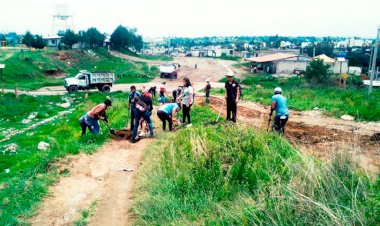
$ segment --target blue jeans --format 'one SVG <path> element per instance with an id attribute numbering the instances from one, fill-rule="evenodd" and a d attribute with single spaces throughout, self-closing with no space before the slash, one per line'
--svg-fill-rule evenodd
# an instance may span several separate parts
<path id="1" fill-rule="evenodd" d="M 79 121 L 82 129 L 82 135 L 86 134 L 86 129 L 88 128 L 90 132 L 92 132 L 94 134 L 99 134 L 100 128 L 98 120 L 94 119 L 87 115 L 87 113 L 81 117 Z"/>
<path id="2" fill-rule="evenodd" d="M 160 98 L 160 102 L 163 104 L 165 104 L 166 100 L 165 101 L 165 96 L 161 95 Z"/>
<path id="3" fill-rule="evenodd" d="M 140 111 L 136 109 L 135 112 L 135 123 L 133 129 L 132 140 L 135 140 L 136 137 L 140 119 L 143 118 L 148 124 L 150 132 L 151 137 L 152 136 L 154 135 L 153 128 L 153 124 L 150 117 L 151 116 L 151 112 L 145 111 L 147 112 L 140 112 Z"/>

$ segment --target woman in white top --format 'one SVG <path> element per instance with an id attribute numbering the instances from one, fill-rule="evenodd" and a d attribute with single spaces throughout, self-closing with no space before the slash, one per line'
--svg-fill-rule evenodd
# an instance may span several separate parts
<path id="1" fill-rule="evenodd" d="M 183 86 L 182 103 L 181 101 L 183 112 L 183 119 L 182 121 L 184 124 L 187 117 L 188 121 L 188 125 L 186 126 L 191 126 L 190 111 L 190 109 L 193 103 L 194 99 L 193 97 L 194 91 L 189 79 L 188 78 L 184 78 L 183 81 Z"/>

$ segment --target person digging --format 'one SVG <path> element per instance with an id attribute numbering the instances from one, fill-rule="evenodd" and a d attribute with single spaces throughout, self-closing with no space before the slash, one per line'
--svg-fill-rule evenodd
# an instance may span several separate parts
<path id="1" fill-rule="evenodd" d="M 109 128 L 106 112 L 109 107 L 113 105 L 111 100 L 107 98 L 103 103 L 96 106 L 88 112 L 82 116 L 79 120 L 80 125 L 82 130 L 82 135 L 86 134 L 87 127 L 91 133 L 94 134 L 99 134 L 100 130 L 99 120 L 103 120 L 107 126 Z"/>
<path id="2" fill-rule="evenodd" d="M 172 131 L 173 131 L 173 127 L 175 116 L 175 114 L 179 112 L 181 109 L 181 104 L 179 103 L 170 103 L 162 106 L 158 109 L 157 114 L 160 120 L 162 121 L 163 125 L 163 129 L 165 132 L 166 128 L 166 121 L 168 121 L 169 125 L 169 130 Z"/>
<path id="3" fill-rule="evenodd" d="M 287 100 L 282 94 L 282 88 L 278 87 L 274 89 L 274 94 L 271 99 L 271 109 L 269 115 L 269 125 L 270 123 L 273 111 L 277 111 L 274 119 L 273 130 L 281 134 L 285 134 L 285 126 L 288 120 L 289 114 L 287 106 Z"/>
<path id="4" fill-rule="evenodd" d="M 148 125 L 150 133 L 150 137 L 153 138 L 154 136 L 153 124 L 151 118 L 151 114 L 148 110 L 148 106 L 139 98 L 141 97 L 136 97 L 134 98 L 135 108 L 135 121 L 133 129 L 132 137 L 131 142 L 134 143 L 136 142 L 138 138 L 137 133 L 140 120 L 142 117 L 148 124 Z"/>

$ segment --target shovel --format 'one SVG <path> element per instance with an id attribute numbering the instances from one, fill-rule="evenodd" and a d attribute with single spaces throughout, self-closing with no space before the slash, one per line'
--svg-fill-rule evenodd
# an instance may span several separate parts
<path id="1" fill-rule="evenodd" d="M 109 124 L 107 123 L 105 123 L 109 130 L 112 135 L 117 135 L 114 129 L 110 128 Z"/>
<path id="2" fill-rule="evenodd" d="M 267 131 L 268 133 L 270 129 L 271 117 L 270 115 L 268 122 L 268 126 Z"/>

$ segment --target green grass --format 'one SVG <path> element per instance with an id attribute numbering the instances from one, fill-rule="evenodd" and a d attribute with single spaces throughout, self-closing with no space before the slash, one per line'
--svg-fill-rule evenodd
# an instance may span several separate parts
<path id="1" fill-rule="evenodd" d="M 269 75 L 248 75 L 241 83 L 248 86 L 251 88 L 243 88 L 243 100 L 253 101 L 268 105 L 270 104 L 270 98 L 272 97 L 274 88 L 278 86 L 283 89 L 283 94 L 288 100 L 288 106 L 292 109 L 299 111 L 311 110 L 315 108 L 324 109 L 327 115 L 338 117 L 347 114 L 354 116 L 359 121 L 380 121 L 380 104 L 377 103 L 380 98 L 380 90 L 376 89 L 371 96 L 367 96 L 367 89 L 361 88 L 355 88 L 353 84 L 346 89 L 344 89 L 333 87 L 314 87 L 307 84 L 303 78 L 276 79 Z M 213 89 L 211 94 L 224 94 L 224 89 Z M 260 85 L 262 88 L 256 88 L 256 85 Z"/>
<path id="2" fill-rule="evenodd" d="M 353 164 L 343 155 L 330 163 L 326 164 L 305 156 L 295 149 L 283 138 L 275 134 L 262 132 L 226 123 L 205 127 L 200 124 L 192 128 L 166 134 L 146 151 L 144 162 L 138 174 L 135 205 L 133 209 L 135 216 L 135 225 L 292 225 L 372 225 L 379 224 L 380 205 L 379 186 L 357 172 Z M 216 114 L 206 114 L 197 117 L 197 120 L 215 118 Z M 191 111 L 194 116 L 206 110 L 198 107 Z"/>
<path id="3" fill-rule="evenodd" d="M 27 132 L 31 135 L 22 134 L 14 136 L 10 140 L 0 143 L 1 152 L 0 159 L 0 225 L 15 225 L 26 224 L 28 220 L 35 212 L 43 197 L 47 195 L 48 187 L 56 182 L 60 176 L 67 176 L 67 171 L 59 173 L 57 168 L 54 163 L 68 155 L 74 155 L 80 153 L 92 153 L 109 139 L 109 132 L 105 125 L 101 123 L 103 134 L 96 136 L 89 134 L 85 136 L 80 136 L 81 132 L 78 120 L 83 114 L 97 104 L 103 102 L 107 95 L 100 93 L 89 93 L 89 98 L 85 100 L 83 98 L 84 94 L 67 95 L 66 97 L 70 97 L 74 99 L 72 108 L 75 110 L 71 114 L 64 116 L 45 125 L 42 125 L 33 130 Z M 114 102 L 112 106 L 107 113 L 109 118 L 110 126 L 114 128 L 120 128 L 124 127 L 127 121 L 127 101 L 126 94 L 121 92 L 116 92 L 108 94 Z M 26 116 L 29 115 L 29 109 L 28 102 L 33 103 L 30 110 L 41 112 L 46 111 L 42 108 L 37 108 L 36 102 L 59 101 L 58 97 L 32 97 L 20 96 L 18 101 L 10 96 L 2 97 L 7 99 L 2 104 L 5 104 L 8 110 L 16 102 L 20 112 L 24 111 Z M 3 146 L 12 143 L 16 143 L 19 147 L 16 153 L 4 151 Z M 50 148 L 46 151 L 41 151 L 37 149 L 37 145 L 41 140 L 50 144 Z M 5 169 L 10 169 L 10 173 L 5 173 Z M 10 114 L 7 117 L 13 120 Z M 15 110 L 16 115 L 20 114 Z"/>
<path id="4" fill-rule="evenodd" d="M 74 222 L 74 225 L 77 226 L 84 226 L 88 224 L 88 221 L 89 217 L 93 216 L 94 213 L 96 209 L 98 202 L 98 200 L 95 200 L 88 209 L 82 210 L 81 215 L 81 219 L 78 220 Z"/>
<path id="5" fill-rule="evenodd" d="M 148 82 L 158 74 L 158 68 L 149 68 L 146 63 L 137 63 L 125 60 L 108 54 L 107 50 L 103 48 L 99 48 L 94 50 L 80 50 L 62 51 L 69 58 L 64 60 L 59 60 L 57 56 L 57 51 L 53 49 L 29 51 L 5 50 L 0 50 L 0 62 L 6 65 L 4 72 L 5 87 L 13 89 L 15 84 L 21 89 L 32 90 L 45 86 L 58 85 L 63 85 L 63 77 L 58 78 L 53 76 L 46 75 L 45 71 L 58 69 L 68 77 L 75 76 L 80 70 L 97 71 L 106 71 L 115 73 L 120 78 L 116 83 L 127 83 Z"/>

